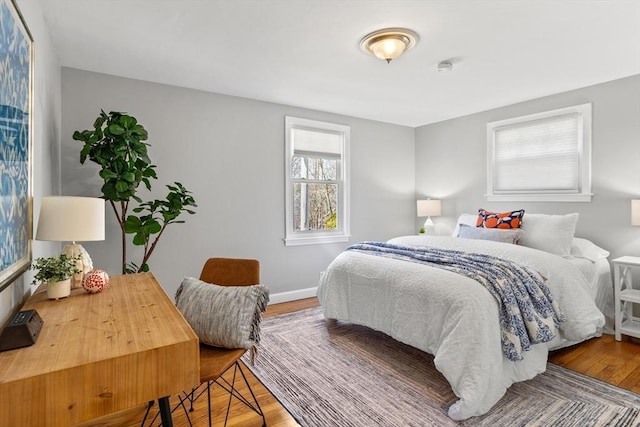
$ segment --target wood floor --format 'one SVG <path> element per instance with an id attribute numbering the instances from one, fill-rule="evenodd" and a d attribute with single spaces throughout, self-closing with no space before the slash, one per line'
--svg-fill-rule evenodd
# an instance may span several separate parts
<path id="1" fill-rule="evenodd" d="M 616 342 L 612 335 L 603 336 L 569 348 L 552 352 L 549 357 L 550 362 L 635 392 L 640 394 L 640 342 L 625 337 L 622 342 Z M 252 388 L 265 414 L 267 425 L 271 427 L 284 427 L 299 426 L 286 410 L 252 374 L 249 370 L 245 369 Z M 139 426 L 147 406 L 141 406 L 83 424 L 82 427 L 131 426 Z M 234 398 L 227 426 L 258 427 L 262 425 L 262 419 Z M 307 299 L 269 306 L 264 316 L 272 316 L 317 306 L 319 301 L 315 298 Z M 223 426 L 228 394 L 218 389 L 213 390 L 212 400 L 213 426 Z M 206 395 L 194 405 L 194 412 L 189 414 L 193 426 L 207 426 Z M 174 414 L 174 426 L 179 427 L 189 426 L 183 410 L 179 408 Z M 170 400 L 174 403 L 178 400 L 174 397 Z M 159 419 L 153 425 L 159 425 Z"/>
<path id="2" fill-rule="evenodd" d="M 555 351 L 549 354 L 549 361 L 558 365 L 634 392 L 640 394 L 640 341 L 625 336 L 621 342 L 617 342 L 613 335 L 603 335 L 602 337 L 593 339 L 569 348 Z"/>

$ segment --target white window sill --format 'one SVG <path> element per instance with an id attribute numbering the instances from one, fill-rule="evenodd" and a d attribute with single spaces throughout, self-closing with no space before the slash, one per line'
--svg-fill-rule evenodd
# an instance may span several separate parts
<path id="1" fill-rule="evenodd" d="M 295 237 L 291 237 L 284 239 L 285 246 L 296 246 L 318 244 L 336 243 L 343 242 L 348 242 L 351 236 L 350 235 L 340 234 L 342 235 L 326 236 L 328 235 L 321 236 Z"/>
<path id="2" fill-rule="evenodd" d="M 488 201 L 499 201 L 542 202 L 591 202 L 593 194 L 523 194 L 519 195 L 486 195 Z"/>

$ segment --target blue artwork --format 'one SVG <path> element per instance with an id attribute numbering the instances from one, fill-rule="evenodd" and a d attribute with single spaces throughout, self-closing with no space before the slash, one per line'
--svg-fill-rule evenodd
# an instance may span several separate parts
<path id="1" fill-rule="evenodd" d="M 0 0 L 0 290 L 10 283 L 14 278 L 28 267 L 31 255 L 29 242 L 31 223 L 30 196 L 30 129 L 31 57 L 32 41 L 14 3 L 9 0 Z"/>

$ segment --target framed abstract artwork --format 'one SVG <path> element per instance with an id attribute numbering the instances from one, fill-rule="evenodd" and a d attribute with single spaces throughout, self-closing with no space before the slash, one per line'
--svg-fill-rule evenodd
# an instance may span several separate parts
<path id="1" fill-rule="evenodd" d="M 29 267 L 31 260 L 32 204 L 31 166 L 32 162 L 32 118 L 33 52 L 33 39 L 14 0 L 0 0 L 0 292 L 4 289 Z"/>

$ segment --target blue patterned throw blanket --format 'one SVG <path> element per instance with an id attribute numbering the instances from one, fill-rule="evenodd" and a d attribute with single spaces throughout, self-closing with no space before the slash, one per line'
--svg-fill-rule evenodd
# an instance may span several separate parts
<path id="1" fill-rule="evenodd" d="M 502 349 L 505 356 L 512 361 L 523 360 L 522 352 L 530 349 L 531 344 L 547 342 L 554 338 L 556 329 L 565 318 L 553 298 L 549 289 L 538 274 L 525 267 L 513 262 L 488 255 L 428 247 L 411 247 L 395 245 L 382 242 L 361 242 L 345 249 L 375 255 L 424 264 L 454 272 L 473 279 L 480 283 L 494 296 L 498 303 L 501 332 Z"/>

